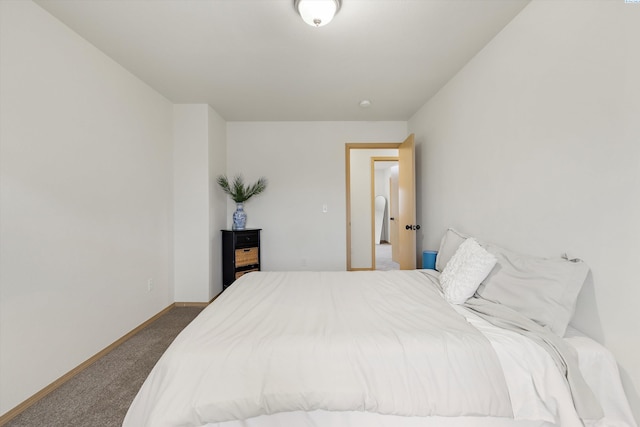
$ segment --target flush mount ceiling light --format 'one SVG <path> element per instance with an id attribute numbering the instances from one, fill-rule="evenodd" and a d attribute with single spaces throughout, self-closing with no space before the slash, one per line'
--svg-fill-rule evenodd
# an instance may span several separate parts
<path id="1" fill-rule="evenodd" d="M 316 27 L 324 26 L 330 22 L 341 7 L 341 0 L 294 0 L 294 6 L 296 10 L 307 24 Z"/>

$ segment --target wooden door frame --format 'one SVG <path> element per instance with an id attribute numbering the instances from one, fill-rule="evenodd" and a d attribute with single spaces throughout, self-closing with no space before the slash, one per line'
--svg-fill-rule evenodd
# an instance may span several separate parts
<path id="1" fill-rule="evenodd" d="M 398 156 L 376 156 L 370 158 L 370 167 L 371 189 L 371 230 L 372 252 L 372 270 L 376 270 L 375 243 L 375 176 L 375 162 L 389 162 L 393 161 L 398 162 L 399 159 Z"/>
<path id="2" fill-rule="evenodd" d="M 346 199 L 346 242 L 347 246 L 346 269 L 348 271 L 365 270 L 372 270 L 369 268 L 360 268 L 352 269 L 351 266 L 351 204 L 351 189 L 350 184 L 351 180 L 350 163 L 351 159 L 350 150 L 355 149 L 397 149 L 403 142 L 394 143 L 390 143 L 345 143 L 345 153 Z M 375 256 L 374 256 L 372 265 L 375 266 Z"/>

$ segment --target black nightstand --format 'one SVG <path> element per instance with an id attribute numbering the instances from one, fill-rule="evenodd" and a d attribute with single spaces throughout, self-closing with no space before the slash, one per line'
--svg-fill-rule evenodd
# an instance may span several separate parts
<path id="1" fill-rule="evenodd" d="M 243 230 L 221 230 L 222 234 L 222 252 L 223 290 L 232 284 L 236 279 L 249 272 L 254 271 L 260 271 L 260 233 L 261 229 L 247 229 Z"/>

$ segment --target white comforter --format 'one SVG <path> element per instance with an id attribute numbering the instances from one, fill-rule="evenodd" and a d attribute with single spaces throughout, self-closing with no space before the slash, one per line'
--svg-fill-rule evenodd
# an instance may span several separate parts
<path id="1" fill-rule="evenodd" d="M 489 341 L 441 298 L 439 291 L 421 271 L 397 271 L 393 272 L 326 272 L 252 273 L 242 278 L 232 286 L 182 332 L 156 365 L 131 406 L 123 425 L 127 427 L 193 426 L 283 412 L 324 410 L 329 411 L 359 411 L 407 416 L 479 416 L 512 417 L 512 409 L 500 362 Z"/>

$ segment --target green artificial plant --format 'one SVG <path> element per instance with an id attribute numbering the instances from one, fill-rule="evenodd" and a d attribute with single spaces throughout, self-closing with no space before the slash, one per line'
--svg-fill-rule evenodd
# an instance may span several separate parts
<path id="1" fill-rule="evenodd" d="M 217 178 L 217 182 L 225 193 L 229 195 L 235 203 L 244 203 L 252 197 L 261 193 L 266 189 L 267 183 L 266 178 L 262 177 L 252 185 L 245 185 L 242 175 L 236 175 L 230 183 L 226 175 L 219 175 Z"/>

